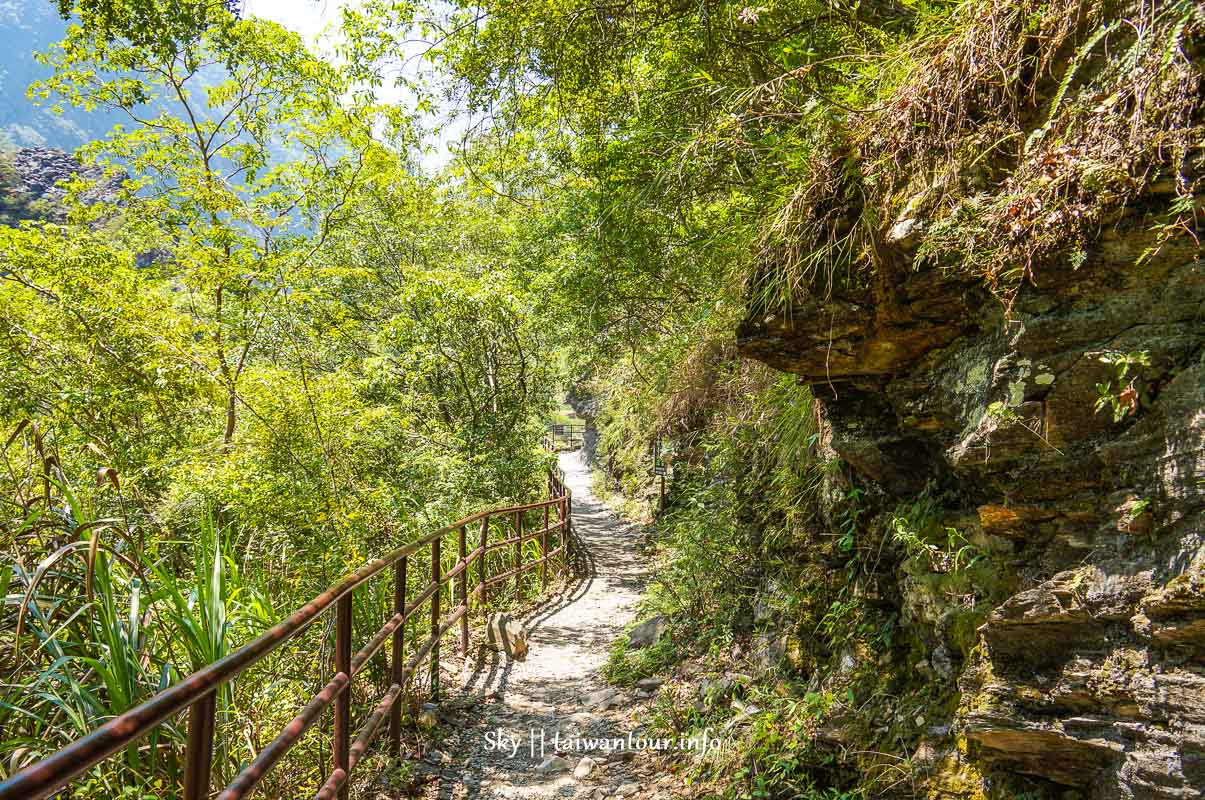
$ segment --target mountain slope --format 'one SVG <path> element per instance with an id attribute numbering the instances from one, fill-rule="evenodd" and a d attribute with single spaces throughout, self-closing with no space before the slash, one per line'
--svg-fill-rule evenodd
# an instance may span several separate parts
<path id="1" fill-rule="evenodd" d="M 70 150 L 104 135 L 118 121 L 116 115 L 69 108 L 60 113 L 35 105 L 26 95 L 29 84 L 48 76 L 51 70 L 37 62 L 34 53 L 43 52 L 62 37 L 67 25 L 57 14 L 54 4 L 40 0 L 0 0 L 0 39 L 6 46 L 0 50 L 0 146 L 15 147 L 48 146 Z"/>

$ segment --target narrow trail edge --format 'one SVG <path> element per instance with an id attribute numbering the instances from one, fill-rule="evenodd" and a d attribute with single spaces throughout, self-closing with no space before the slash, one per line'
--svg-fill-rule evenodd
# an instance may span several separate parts
<path id="1" fill-rule="evenodd" d="M 641 731 L 630 693 L 610 689 L 601 672 L 613 643 L 633 621 L 648 578 L 647 567 L 638 551 L 643 527 L 620 519 L 591 493 L 591 473 L 578 450 L 558 456 L 574 498 L 574 522 L 587 570 L 560 597 L 525 618 L 530 649 L 526 662 L 512 662 L 503 655 L 481 649 L 471 654 L 462 689 L 446 701 L 446 705 L 467 712 L 418 766 L 431 778 L 423 795 L 434 800 L 525 800 L 532 798 L 670 797 L 664 778 L 643 773 L 657 771 L 655 760 L 633 752 L 562 750 L 563 762 L 552 761 L 553 769 L 541 770 L 541 765 L 556 754 L 556 743 L 580 745 L 596 739 L 626 738 Z M 587 754 L 598 762 L 587 776 L 575 778 L 572 771 Z"/>

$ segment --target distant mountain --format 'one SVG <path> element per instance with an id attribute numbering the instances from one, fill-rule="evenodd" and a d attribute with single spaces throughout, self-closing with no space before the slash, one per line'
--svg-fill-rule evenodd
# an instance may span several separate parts
<path id="1" fill-rule="evenodd" d="M 32 82 L 47 77 L 51 72 L 35 60 L 34 53 L 45 51 L 49 46 L 63 38 L 67 23 L 58 16 L 56 3 L 47 0 L 0 0 L 0 92 L 0 147 L 11 148 L 46 146 L 72 150 L 84 143 L 104 136 L 120 120 L 116 115 L 68 108 L 61 114 L 34 105 L 26 96 L 26 90 Z"/>

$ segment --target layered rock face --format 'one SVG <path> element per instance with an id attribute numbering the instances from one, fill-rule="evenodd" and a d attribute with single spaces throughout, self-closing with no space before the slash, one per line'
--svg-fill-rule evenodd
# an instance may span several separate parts
<path id="1" fill-rule="evenodd" d="M 59 184 L 78 176 L 94 184 L 81 195 L 86 204 L 102 203 L 111 204 L 118 202 L 121 178 L 106 178 L 103 171 L 96 167 L 83 167 L 73 155 L 60 149 L 45 147 L 17 149 L 6 156 L 9 165 L 3 180 L 7 185 L 0 188 L 4 195 L 5 216 L 10 223 L 25 219 L 45 219 L 57 222 L 65 221 L 65 212 L 62 203 L 67 191 Z"/>
<path id="2" fill-rule="evenodd" d="M 824 174 L 835 174 L 793 227 L 812 237 L 763 250 L 763 272 L 790 275 L 790 254 L 812 249 L 845 271 L 794 279 L 788 307 L 765 308 L 767 292 L 754 293 L 737 337 L 741 353 L 797 375 L 812 387 L 824 419 L 823 443 L 868 498 L 866 538 L 905 550 L 875 578 L 878 608 L 899 618 L 925 689 L 939 699 L 941 725 L 895 737 L 927 770 L 921 794 L 931 797 L 1190 798 L 1205 796 L 1205 270 L 1201 242 L 1204 17 L 1198 8 L 1062 1 L 1051 4 L 992 2 L 966 5 L 960 23 L 888 102 L 883 117 L 857 133 Z M 923 691 L 905 676 L 881 694 L 915 703 Z M 901 509 L 934 509 L 927 529 L 901 524 Z"/>
<path id="3" fill-rule="evenodd" d="M 831 447 L 860 482 L 881 492 L 885 508 L 936 484 L 959 498 L 944 509 L 945 520 L 984 552 L 992 569 L 1009 576 L 1011 595 L 987 611 L 957 671 L 958 708 L 949 741 L 963 737 L 963 758 L 986 776 L 1010 772 L 1046 781 L 1052 797 L 1069 788 L 1091 798 L 1190 798 L 1205 794 L 1205 263 L 1192 235 L 1161 243 L 1138 216 L 1124 216 L 1079 259 L 1046 265 L 1007 307 L 972 280 L 931 269 L 907 270 L 893 290 L 842 300 L 823 299 L 746 320 L 738 334 L 741 351 L 812 384 L 827 423 Z M 959 652 L 949 612 L 926 607 L 901 571 L 900 613 L 921 638 Z M 895 256 L 906 262 L 912 253 L 897 243 Z"/>

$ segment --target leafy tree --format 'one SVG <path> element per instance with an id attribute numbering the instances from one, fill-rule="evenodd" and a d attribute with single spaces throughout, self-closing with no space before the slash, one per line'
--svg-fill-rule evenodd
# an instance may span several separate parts
<path id="1" fill-rule="evenodd" d="M 581 369 L 627 359 L 634 378 L 673 392 L 673 371 L 699 330 L 719 330 L 740 306 L 754 262 L 777 259 L 782 249 L 778 215 L 823 162 L 840 150 L 846 113 L 868 103 L 875 58 L 914 24 L 910 5 L 888 2 L 844 6 L 810 0 L 788 0 L 757 6 L 728 2 L 668 5 L 642 2 L 601 6 L 566 0 L 544 2 L 431 5 L 414 11 L 406 4 L 379 0 L 368 5 L 381 29 L 418 27 L 432 44 L 427 56 L 446 68 L 470 126 L 454 169 L 458 177 L 520 207 L 532 234 L 520 233 L 529 246 L 530 270 L 547 276 L 565 333 L 574 339 Z"/>
<path id="2" fill-rule="evenodd" d="M 0 596 L 18 598 L 30 621 L 17 629 L 0 616 L 0 660 L 0 749 L 17 754 L 0 769 L 16 769 L 96 726 L 107 709 L 132 706 L 178 675 L 228 650 L 365 559 L 480 507 L 531 498 L 541 490 L 546 457 L 538 451 L 538 414 L 548 407 L 553 383 L 545 327 L 533 316 L 540 295 L 521 278 L 516 215 L 464 187 L 445 190 L 418 176 L 409 154 L 414 139 L 404 110 L 377 106 L 370 91 L 384 73 L 364 55 L 380 52 L 374 29 L 351 27 L 346 62 L 327 63 L 278 26 L 210 4 L 194 26 L 183 7 L 133 2 L 76 6 L 81 21 L 45 59 L 56 73 L 33 90 L 42 101 L 120 112 L 128 122 L 81 153 L 125 180 L 118 201 L 86 205 L 82 180 L 72 184 L 66 224 L 31 221 L 0 230 L 0 454 Z M 223 723 L 220 772 L 247 758 L 246 728 L 285 723 L 314 678 L 311 640 L 269 664 L 272 691 L 250 674 L 235 687 Z M 93 771 L 78 795 L 108 797 L 128 782 L 156 794 L 171 793 L 180 732 L 167 727 L 147 748 Z M 278 778 L 277 794 L 290 794 L 318 777 L 306 767 Z M 145 6 L 160 15 L 162 37 L 137 28 Z M 124 643 L 113 671 L 101 656 Z M 91 606 L 81 585 L 101 594 Z"/>
<path id="3" fill-rule="evenodd" d="M 166 3 L 156 0 L 54 0 L 63 19 L 78 18 L 85 27 L 108 40 L 125 39 L 137 45 L 167 52 L 171 51 L 179 41 L 189 39 L 218 20 L 237 11 L 239 4 L 236 0 L 188 0 Z"/>
<path id="4" fill-rule="evenodd" d="M 109 31 L 87 26 L 71 26 L 67 39 L 46 57 L 57 73 L 33 90 L 41 98 L 57 97 L 87 109 L 104 108 L 126 114 L 132 125 L 85 149 L 89 157 L 131 171 L 123 200 L 141 223 L 158 231 L 176 263 L 185 299 L 199 322 L 202 345 L 189 353 L 224 389 L 223 440 L 228 445 L 235 435 L 240 406 L 239 387 L 253 349 L 260 344 L 272 311 L 326 243 L 332 228 L 350 213 L 349 200 L 360 184 L 365 154 L 375 145 L 372 135 L 373 112 L 368 96 L 351 95 L 347 76 L 307 51 L 297 35 L 260 19 L 238 20 L 227 12 L 211 12 L 205 25 L 171 45 L 109 38 Z M 122 6 L 128 15 L 137 16 L 140 6 Z"/>

